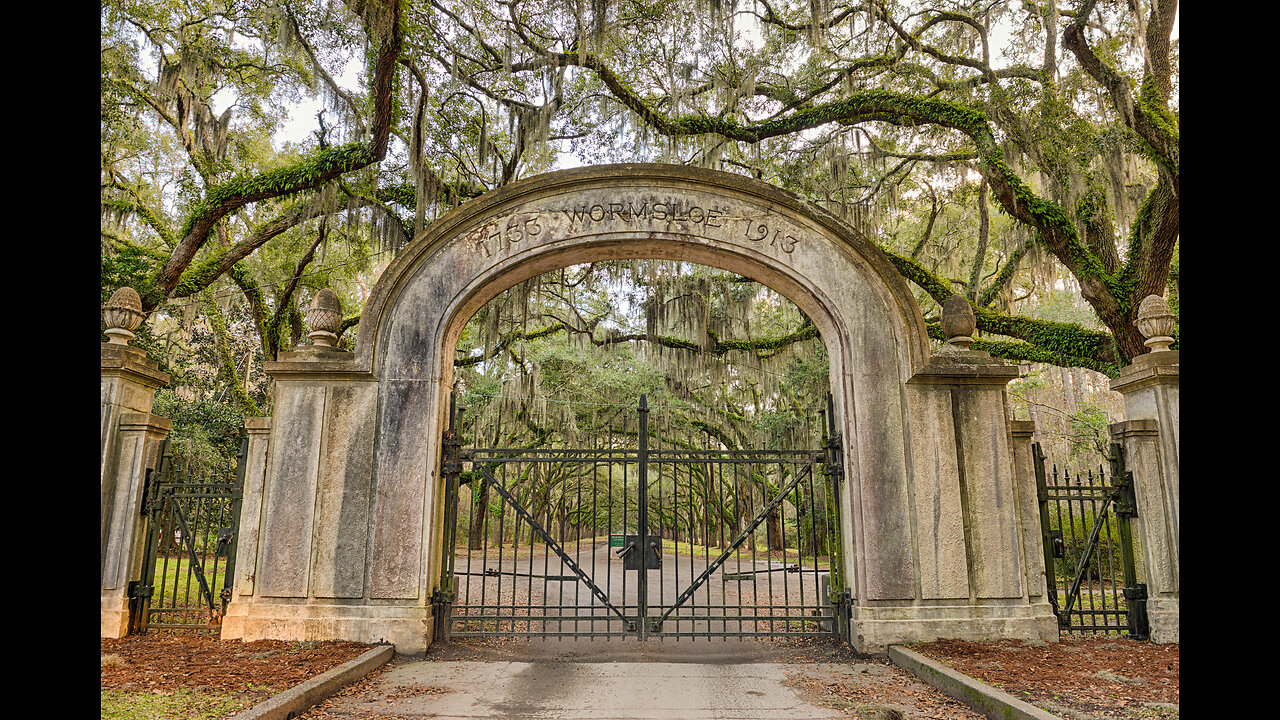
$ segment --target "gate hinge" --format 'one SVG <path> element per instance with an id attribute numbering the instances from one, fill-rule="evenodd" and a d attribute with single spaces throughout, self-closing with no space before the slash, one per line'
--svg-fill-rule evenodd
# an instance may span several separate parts
<path id="1" fill-rule="evenodd" d="M 827 438 L 825 445 L 826 449 L 835 450 L 837 451 L 841 449 L 842 445 L 842 440 L 841 435 L 837 434 L 838 435 L 833 435 Z"/>
<path id="2" fill-rule="evenodd" d="M 822 460 L 824 464 L 823 473 L 837 483 L 843 478 L 843 469 L 842 464 L 839 459 L 842 442 L 840 435 L 833 435 L 825 441 L 824 446 L 827 451 L 826 457 Z"/>
<path id="3" fill-rule="evenodd" d="M 127 597 L 131 599 L 143 599 L 151 597 L 154 591 L 153 586 L 143 584 L 140 580 L 128 582 L 127 593 Z"/>
<path id="4" fill-rule="evenodd" d="M 838 608 L 843 616 L 847 618 L 851 615 L 853 603 L 853 598 L 850 587 L 831 594 L 831 601 L 833 608 Z"/>
<path id="5" fill-rule="evenodd" d="M 1136 497 L 1133 474 L 1130 470 L 1121 475 L 1121 481 L 1114 484 L 1117 495 L 1115 499 L 1116 509 L 1116 514 L 1121 517 L 1132 518 L 1137 517 Z"/>
<path id="6" fill-rule="evenodd" d="M 141 497 L 140 510 L 140 517 L 144 517 L 148 516 L 151 510 L 151 497 L 153 469 L 148 468 L 145 473 Z"/>
<path id="7" fill-rule="evenodd" d="M 432 603 L 437 605 L 444 604 L 450 604 L 455 600 L 455 595 L 453 591 L 449 590 L 436 589 L 431 596 Z"/>

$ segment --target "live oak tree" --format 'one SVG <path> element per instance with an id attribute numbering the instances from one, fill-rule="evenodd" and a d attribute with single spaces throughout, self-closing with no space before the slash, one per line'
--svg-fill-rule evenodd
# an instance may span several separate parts
<path id="1" fill-rule="evenodd" d="M 938 304 L 959 290 L 973 302 L 979 329 L 994 337 L 976 346 L 1002 356 L 1114 372 L 1145 349 L 1134 322 L 1138 302 L 1148 294 L 1177 294 L 1171 278 L 1179 234 L 1180 168 L 1177 96 L 1176 3 L 886 2 L 591 2 L 514 0 L 460 9 L 432 3 L 450 46 L 434 51 L 479 94 L 510 106 L 516 123 L 554 113 L 550 136 L 586 136 L 574 148 L 587 157 L 689 162 L 748 173 L 795 190 L 839 212 L 879 240 L 904 276 Z M 978 218 L 967 238 L 969 268 L 957 281 L 938 274 L 907 248 L 928 241 L 928 223 L 912 237 L 885 243 L 884 226 L 905 212 L 919 214 L 922 194 L 931 197 L 930 219 L 957 194 L 957 183 L 976 178 Z M 1021 263 L 1048 254 L 1077 285 L 1105 329 L 1034 320 L 1011 308 L 1010 291 L 1022 290 Z M 997 255 L 988 235 L 987 198 L 1016 223 Z M 541 80 L 541 105 L 527 96 L 533 81 Z M 1003 47 L 992 46 L 996 30 L 1010 37 Z"/>
<path id="2" fill-rule="evenodd" d="M 1166 293 L 1176 308 L 1179 181 L 1176 2 L 778 2 L 774 0 L 508 0 L 498 3 L 366 0 L 260 3 L 113 0 L 102 5 L 102 244 L 104 295 L 123 283 L 139 289 L 147 312 L 193 302 L 217 339 L 221 378 L 233 386 L 247 375 L 227 328 L 251 325 L 264 360 L 304 337 L 300 308 L 321 285 L 336 286 L 356 327 L 360 300 L 386 256 L 434 218 L 490 189 L 557 166 L 567 154 L 581 162 L 648 161 L 697 164 L 745 174 L 785 187 L 845 218 L 883 248 L 917 293 L 934 334 L 939 304 L 956 292 L 971 300 L 982 336 L 976 346 L 1006 358 L 1115 372 L 1144 348 L 1133 321 L 1140 299 Z M 673 357 L 725 349 L 744 338 L 620 333 L 607 342 L 664 346 Z M 326 102 L 308 139 L 282 145 L 272 140 L 295 99 L 313 94 Z M 1078 290 L 1092 312 L 1068 322 L 1036 311 L 1062 285 Z M 236 392 L 244 412 L 263 412 L 264 395 Z M 363 79 L 355 85 L 338 80 L 348 57 Z M 775 337 L 812 331 L 795 325 Z"/>

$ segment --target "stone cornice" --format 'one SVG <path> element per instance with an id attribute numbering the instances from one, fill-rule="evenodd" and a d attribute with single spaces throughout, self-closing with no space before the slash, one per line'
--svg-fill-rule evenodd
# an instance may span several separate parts
<path id="1" fill-rule="evenodd" d="M 305 347 L 293 352 L 281 353 L 277 361 L 264 362 L 264 372 L 277 380 L 374 380 L 372 373 L 357 362 L 353 353 L 328 347 L 314 345 Z"/>
<path id="2" fill-rule="evenodd" d="M 1020 375 L 1017 367 L 992 358 L 987 353 L 975 351 L 962 351 L 934 354 L 924 367 L 908 380 L 908 384 L 983 385 L 994 385 L 1003 386 Z"/>
<path id="3" fill-rule="evenodd" d="M 169 418 L 148 413 L 141 413 L 128 412 L 120 414 L 119 427 L 121 432 L 143 430 L 163 431 L 167 433 L 172 429 L 172 422 Z"/>
<path id="4" fill-rule="evenodd" d="M 1127 437 L 1148 436 L 1159 437 L 1159 427 L 1157 421 L 1152 419 L 1138 419 L 1113 423 L 1108 426 L 1111 436 L 1118 440 Z"/>
<path id="5" fill-rule="evenodd" d="M 1110 381 L 1110 390 L 1127 393 L 1153 385 L 1164 384 L 1178 385 L 1180 373 L 1179 351 L 1163 352 L 1143 354 L 1135 358 L 1132 364 L 1121 369 L 1120 376 Z"/>
<path id="6" fill-rule="evenodd" d="M 1009 423 L 1011 433 L 1016 437 L 1022 436 L 1029 437 L 1033 436 L 1036 429 L 1036 423 L 1032 420 L 1011 420 Z"/>
<path id="7" fill-rule="evenodd" d="M 101 343 L 101 371 L 104 376 L 112 375 L 126 377 L 145 386 L 157 388 L 167 385 L 170 379 L 169 374 L 159 370 L 157 362 L 151 360 L 140 350 L 125 346 L 106 343 Z"/>

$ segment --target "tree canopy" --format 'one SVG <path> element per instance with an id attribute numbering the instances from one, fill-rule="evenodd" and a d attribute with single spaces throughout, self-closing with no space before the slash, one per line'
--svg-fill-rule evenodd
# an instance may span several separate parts
<path id="1" fill-rule="evenodd" d="M 393 253 L 433 219 L 491 189 L 556 167 L 622 161 L 692 164 L 748 175 L 785 188 L 839 215 L 879 245 L 912 286 L 934 334 L 942 301 L 957 293 L 971 301 L 980 335 L 974 347 L 1008 359 L 1115 373 L 1145 349 L 1134 321 L 1142 297 L 1165 294 L 1176 311 L 1180 189 L 1177 3 L 1158 0 L 1095 1 L 584 0 L 235 2 L 231 0 L 109 0 L 101 6 L 101 243 L 103 298 L 122 284 L 137 288 L 152 322 L 140 342 L 177 372 L 196 373 L 174 354 L 193 347 L 193 317 L 203 317 L 210 334 L 204 383 L 232 394 L 243 413 L 261 413 L 268 395 L 250 367 L 298 344 L 305 335 L 300 308 L 323 286 L 337 291 L 353 328 L 368 290 Z M 656 340 L 652 330 L 630 333 L 616 325 L 609 344 L 645 343 L 703 355 L 751 338 L 725 336 Z M 280 137 L 300 99 L 323 102 L 307 135 Z M 577 272 L 604 288 L 609 269 L 602 265 Z M 563 319 L 562 334 L 602 340 Z M 806 331 L 800 321 L 770 337 Z M 575 323 L 604 317 L 584 310 Z M 552 331 L 554 321 L 520 332 Z M 1062 292 L 1081 300 L 1064 307 Z"/>

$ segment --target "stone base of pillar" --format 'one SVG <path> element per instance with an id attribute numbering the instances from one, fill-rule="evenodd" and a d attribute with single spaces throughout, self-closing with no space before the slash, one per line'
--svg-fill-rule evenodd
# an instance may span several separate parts
<path id="1" fill-rule="evenodd" d="M 1146 603 L 1150 632 L 1150 640 L 1157 644 L 1174 644 L 1179 642 L 1179 600 L 1176 596 L 1168 598 L 1149 598 Z"/>
<path id="2" fill-rule="evenodd" d="M 966 605 L 886 607 L 859 607 L 854 609 L 852 621 L 852 645 L 860 653 L 885 653 L 889 645 L 932 641 L 941 639 L 978 640 L 1018 639 L 1033 643 L 1055 642 L 1059 639 L 1058 622 L 1048 603 L 1009 605 Z"/>
<path id="3" fill-rule="evenodd" d="M 247 642 L 267 639 L 297 642 L 335 640 L 369 643 L 389 643 L 394 645 L 397 653 L 412 655 L 425 652 L 432 642 L 434 627 L 433 607 L 376 606 L 362 605 L 242 603 L 231 602 L 224 618 L 220 637 L 225 640 L 237 639 Z"/>
<path id="4" fill-rule="evenodd" d="M 101 599 L 101 638 L 121 638 L 128 635 L 129 629 L 130 612 L 127 599 L 114 594 L 110 596 L 104 594 Z"/>

